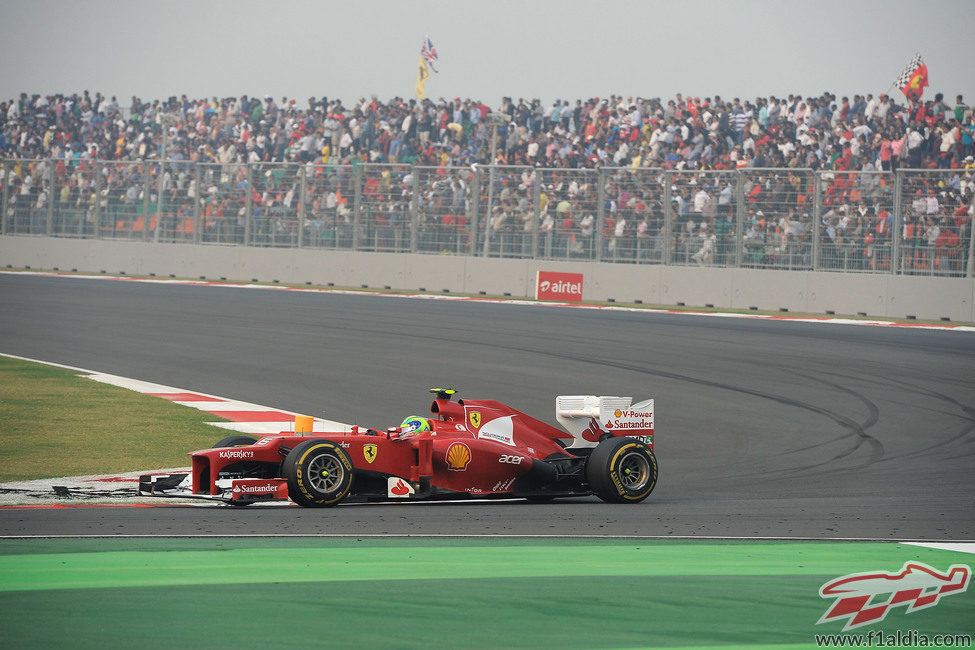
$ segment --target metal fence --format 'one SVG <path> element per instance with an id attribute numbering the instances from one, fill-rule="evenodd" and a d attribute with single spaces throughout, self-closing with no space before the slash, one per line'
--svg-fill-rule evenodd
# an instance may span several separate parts
<path id="1" fill-rule="evenodd" d="M 181 161 L 6 160 L 0 160 L 0 226 L 3 234 L 264 246 L 655 264 L 973 277 L 973 229 L 966 190 L 975 182 L 975 170 L 900 170 L 895 173 L 814 171 L 807 169 L 747 169 L 735 171 L 694 171 L 641 168 L 564 169 L 504 166 L 425 167 L 397 164 L 324 165 L 312 163 L 196 163 Z"/>

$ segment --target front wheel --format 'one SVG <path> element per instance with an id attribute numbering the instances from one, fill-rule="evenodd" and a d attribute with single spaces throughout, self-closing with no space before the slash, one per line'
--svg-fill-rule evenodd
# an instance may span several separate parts
<path id="1" fill-rule="evenodd" d="M 593 493 L 605 502 L 616 503 L 635 503 L 644 500 L 654 489 L 658 474 L 657 462 L 654 453 L 645 443 L 630 437 L 613 437 L 600 442 L 589 457 L 586 466 L 586 475 Z"/>
<path id="2" fill-rule="evenodd" d="M 254 438 L 242 435 L 233 435 L 220 440 L 214 444 L 212 448 L 229 448 L 253 445 L 256 441 Z"/>
<path id="3" fill-rule="evenodd" d="M 337 444 L 328 440 L 309 440 L 298 445 L 290 451 L 283 463 L 282 472 L 288 483 L 289 498 L 299 505 L 306 507 L 328 507 L 339 503 L 351 490 L 353 479 L 353 464 L 348 454 Z"/>

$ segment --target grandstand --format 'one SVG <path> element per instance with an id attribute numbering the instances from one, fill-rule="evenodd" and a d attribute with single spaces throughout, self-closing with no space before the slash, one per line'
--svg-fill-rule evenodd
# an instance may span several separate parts
<path id="1" fill-rule="evenodd" d="M 955 276 L 972 275 L 973 117 L 959 95 L 950 107 L 940 94 L 930 101 L 900 105 L 887 95 L 763 98 L 677 97 L 667 100 L 617 97 L 552 102 L 506 98 L 494 109 L 477 100 L 360 100 L 348 107 L 340 100 L 242 97 L 143 101 L 133 96 L 125 108 L 114 98 L 86 92 L 72 95 L 26 96 L 0 104 L 0 183 L 3 233 L 178 242 L 664 264 Z"/>

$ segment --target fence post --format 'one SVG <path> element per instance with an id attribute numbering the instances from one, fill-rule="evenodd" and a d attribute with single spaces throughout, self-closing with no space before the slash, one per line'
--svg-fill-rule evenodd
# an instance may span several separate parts
<path id="1" fill-rule="evenodd" d="M 410 200 L 410 206 L 409 213 L 410 219 L 409 234 L 410 238 L 409 249 L 411 253 L 416 253 L 418 248 L 419 205 L 420 184 L 420 180 L 419 176 L 420 170 L 417 166 L 413 165 L 411 170 L 413 178 Z"/>
<path id="2" fill-rule="evenodd" d="M 531 259 L 538 259 L 539 235 L 539 231 L 541 216 L 541 180 L 537 170 L 534 170 L 534 181 L 531 188 L 532 196 L 532 208 L 533 212 L 531 238 L 532 248 Z"/>
<path id="3" fill-rule="evenodd" d="M 54 159 L 49 159 L 48 182 L 48 200 L 46 221 L 45 234 L 50 237 L 53 232 L 54 210 L 55 200 L 55 170 Z"/>
<path id="4" fill-rule="evenodd" d="M 673 259 L 674 245 L 674 217 L 672 201 L 672 181 L 671 172 L 666 170 L 662 172 L 664 187 L 663 201 L 664 203 L 664 227 L 663 231 L 664 247 L 662 261 L 663 265 L 670 265 Z"/>
<path id="5" fill-rule="evenodd" d="M 904 218 L 903 189 L 903 179 L 902 170 L 899 169 L 894 172 L 894 190 L 893 211 L 891 227 L 891 245 L 890 274 L 895 275 L 901 271 L 900 266 L 900 252 L 902 243 Z"/>
<path id="6" fill-rule="evenodd" d="M 740 268 L 743 266 L 745 261 L 744 233 L 744 225 L 747 214 L 746 209 L 744 185 L 745 175 L 741 170 L 737 170 L 732 173 L 736 180 L 734 196 L 736 217 L 735 234 L 735 267 Z"/>
<path id="7" fill-rule="evenodd" d="M 596 250 L 595 261 L 599 262 L 602 261 L 603 238 L 603 232 L 605 216 L 606 188 L 608 169 L 601 167 L 597 167 L 597 207 L 595 216 L 594 231 L 594 243 Z"/>
<path id="8" fill-rule="evenodd" d="M 474 166 L 472 174 L 470 211 L 469 220 L 469 226 L 471 235 L 470 248 L 468 254 L 476 257 L 478 249 L 477 244 L 479 236 L 480 189 L 481 183 L 481 171 L 479 166 Z"/>
<path id="9" fill-rule="evenodd" d="M 88 215 L 88 207 L 86 203 L 84 204 L 79 203 L 78 206 L 84 208 L 78 211 L 78 217 L 77 238 L 85 238 L 85 227 Z M 79 200 L 84 200 L 85 195 L 80 186 L 79 189 Z M 80 164 L 77 168 L 80 174 Z M 90 185 L 86 187 L 90 188 Z"/>
<path id="10" fill-rule="evenodd" d="M 244 223 L 244 246 L 250 246 L 252 237 L 253 205 L 253 195 L 254 189 L 252 183 L 252 169 L 250 163 L 245 163 L 244 167 L 245 171 L 245 185 L 246 189 Z"/>
<path id="11" fill-rule="evenodd" d="M 971 278 L 975 277 L 975 219 L 969 221 L 969 245 L 967 263 L 967 270 L 966 277 Z"/>
<path id="12" fill-rule="evenodd" d="M 101 239 L 101 216 L 103 169 L 103 163 L 99 161 L 93 161 L 94 169 L 93 189 L 95 197 L 93 216 L 94 224 L 94 235 L 96 239 Z"/>
<path id="13" fill-rule="evenodd" d="M 151 167 L 149 161 L 143 161 L 141 165 L 143 178 L 143 217 L 142 240 L 149 241 L 149 232 L 151 221 L 150 206 L 151 202 L 150 198 L 152 189 L 150 169 Z M 160 196 L 157 196 L 156 209 L 156 227 L 153 234 L 154 241 L 158 244 L 159 236 L 160 219 L 159 206 Z M 159 172 L 161 177 L 162 171 L 161 160 L 160 163 Z M 159 181 L 161 191 L 162 178 Z"/>
<path id="14" fill-rule="evenodd" d="M 0 213 L 0 235 L 4 235 L 8 234 L 8 217 L 9 195 L 11 183 L 11 178 L 12 170 L 9 161 L 0 161 L 3 166 L 3 181 L 2 196 L 0 196 L 0 209 L 2 209 L 2 213 Z"/>
<path id="15" fill-rule="evenodd" d="M 193 242 L 197 244 L 201 243 L 202 239 L 202 231 L 204 226 L 202 204 L 203 191 L 202 184 L 202 170 L 198 163 L 193 166 L 194 172 L 194 179 L 196 190 L 196 195 L 193 199 L 194 203 L 193 213 L 194 231 Z"/>
<path id="16" fill-rule="evenodd" d="M 814 195 L 813 199 L 812 230 L 812 253 L 813 257 L 812 264 L 813 270 L 817 271 L 821 270 L 821 239 L 822 217 L 822 191 L 821 174 L 817 171 L 813 171 L 813 191 Z"/>
<path id="17" fill-rule="evenodd" d="M 491 229 L 493 202 L 493 193 L 494 189 L 496 165 L 493 158 L 489 168 L 487 205 L 485 211 L 484 238 L 483 247 L 483 256 L 487 257 L 490 251 Z"/>
<path id="18" fill-rule="evenodd" d="M 352 250 L 356 251 L 359 250 L 360 234 L 360 218 L 362 194 L 362 172 L 363 174 L 362 164 L 353 165 L 353 203 L 352 244 Z"/>
<path id="19" fill-rule="evenodd" d="M 297 224 L 297 247 L 302 248 L 304 244 L 304 235 L 307 216 L 306 200 L 307 198 L 307 166 L 303 163 L 299 163 L 298 171 L 299 189 L 298 203 Z"/>

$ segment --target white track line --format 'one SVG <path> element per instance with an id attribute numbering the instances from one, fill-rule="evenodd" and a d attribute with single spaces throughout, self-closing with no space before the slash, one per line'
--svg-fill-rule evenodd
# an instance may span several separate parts
<path id="1" fill-rule="evenodd" d="M 906 544 L 930 548 L 939 550 L 943 550 L 966 553 L 975 554 L 975 543 L 969 542 L 903 542 Z"/>

